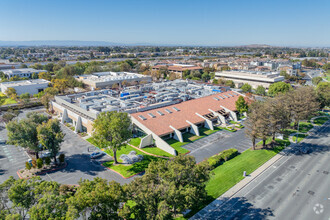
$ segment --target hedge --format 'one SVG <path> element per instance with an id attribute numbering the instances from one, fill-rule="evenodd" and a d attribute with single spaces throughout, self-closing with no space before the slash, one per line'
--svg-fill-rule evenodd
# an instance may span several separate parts
<path id="1" fill-rule="evenodd" d="M 215 155 L 211 157 L 207 160 L 209 164 L 212 168 L 213 169 L 217 167 L 223 163 L 224 162 L 233 158 L 238 155 L 238 150 L 233 148 L 227 150 L 225 150 L 216 155 Z"/>

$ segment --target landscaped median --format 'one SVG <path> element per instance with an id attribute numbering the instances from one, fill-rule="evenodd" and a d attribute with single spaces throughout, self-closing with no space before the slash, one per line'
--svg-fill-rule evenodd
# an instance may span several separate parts
<path id="1" fill-rule="evenodd" d="M 135 164 L 120 164 L 114 165 L 114 161 L 109 161 L 102 164 L 104 166 L 114 171 L 119 174 L 124 178 L 129 178 L 140 173 L 144 172 L 144 171 L 148 166 L 150 162 L 158 160 L 163 160 L 163 158 L 155 157 L 147 154 L 129 145 L 124 145 L 121 149 L 117 151 L 117 157 L 119 162 L 124 162 L 119 158 L 123 154 L 128 154 L 132 151 L 136 151 L 137 156 L 138 155 L 143 155 L 144 159 L 142 161 L 134 163 Z M 89 138 L 85 140 L 98 147 L 94 139 L 93 138 Z M 113 153 L 111 150 L 107 149 L 101 149 L 109 155 L 113 157 Z M 133 140 L 136 141 L 138 140 Z"/>

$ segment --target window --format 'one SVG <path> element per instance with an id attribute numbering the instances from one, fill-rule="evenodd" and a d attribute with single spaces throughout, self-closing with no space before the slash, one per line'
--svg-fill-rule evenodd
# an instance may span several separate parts
<path id="1" fill-rule="evenodd" d="M 143 115 L 139 115 L 138 117 L 143 120 L 147 120 Z"/>
<path id="2" fill-rule="evenodd" d="M 173 107 L 174 110 L 176 111 L 180 111 L 177 107 Z"/>

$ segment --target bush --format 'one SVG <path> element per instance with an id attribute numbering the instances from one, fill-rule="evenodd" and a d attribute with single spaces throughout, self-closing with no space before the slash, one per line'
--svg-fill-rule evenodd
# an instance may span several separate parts
<path id="1" fill-rule="evenodd" d="M 213 169 L 217 167 L 223 163 L 224 162 L 233 158 L 238 155 L 238 150 L 233 148 L 231 149 L 225 150 L 216 155 L 215 155 L 211 157 L 207 160 L 209 164 L 212 168 Z"/>
<path id="2" fill-rule="evenodd" d="M 64 154 L 60 154 L 59 157 L 59 159 L 60 163 L 64 163 L 65 159 L 65 155 Z"/>
<path id="3" fill-rule="evenodd" d="M 33 158 L 32 161 L 32 167 L 35 168 L 37 167 L 37 162 L 35 158 Z"/>
<path id="4" fill-rule="evenodd" d="M 45 164 L 48 165 L 52 162 L 51 161 L 50 157 L 45 157 L 44 160 Z"/>
<path id="5" fill-rule="evenodd" d="M 37 165 L 38 170 L 39 169 L 43 167 L 43 161 L 40 157 L 39 159 L 37 159 L 36 163 Z"/>
<path id="6" fill-rule="evenodd" d="M 32 168 L 30 163 L 28 162 L 26 162 L 25 165 L 26 169 L 29 170 Z"/>

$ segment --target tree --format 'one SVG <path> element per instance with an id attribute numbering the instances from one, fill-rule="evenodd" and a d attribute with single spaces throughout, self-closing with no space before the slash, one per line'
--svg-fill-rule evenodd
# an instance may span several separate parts
<path id="1" fill-rule="evenodd" d="M 45 93 L 50 95 L 53 96 L 57 95 L 59 92 L 59 90 L 57 88 L 49 87 L 44 90 Z"/>
<path id="2" fill-rule="evenodd" d="M 313 79 L 312 77 L 312 82 L 314 85 L 318 85 L 322 80 L 322 77 L 314 77 Z"/>
<path id="3" fill-rule="evenodd" d="M 275 139 L 276 134 L 281 132 L 286 128 L 289 126 L 290 122 L 289 114 L 288 110 L 289 110 L 285 104 L 285 101 L 286 97 L 282 95 L 280 95 L 274 98 L 268 98 L 265 102 L 265 108 L 267 109 L 269 117 L 268 118 L 269 127 L 269 131 L 272 137 L 274 143 Z"/>
<path id="4" fill-rule="evenodd" d="M 235 88 L 235 83 L 231 80 L 227 80 L 226 82 L 225 80 L 225 85 L 231 87 L 231 88 Z"/>
<path id="5" fill-rule="evenodd" d="M 28 93 L 24 93 L 20 95 L 20 99 L 24 101 L 26 103 L 28 103 L 29 102 L 31 97 L 29 93 L 27 92 Z"/>
<path id="6" fill-rule="evenodd" d="M 284 82 L 277 82 L 275 83 L 271 85 L 270 85 L 268 93 L 273 96 L 275 96 L 281 93 L 283 94 L 288 92 L 288 91 L 292 90 L 292 89 L 291 85 Z"/>
<path id="7" fill-rule="evenodd" d="M 17 99 L 17 94 L 15 89 L 13 88 L 8 88 L 5 92 L 7 96 L 11 98 L 12 99 Z"/>
<path id="8" fill-rule="evenodd" d="M 39 79 L 44 79 L 50 81 L 51 81 L 52 77 L 50 73 L 48 72 L 40 72 L 38 75 Z"/>
<path id="9" fill-rule="evenodd" d="M 289 110 L 290 114 L 290 118 L 294 121 L 294 127 L 297 128 L 299 121 L 302 120 L 306 119 L 311 115 L 312 115 L 319 109 L 320 105 L 317 99 L 316 93 L 312 87 L 300 87 L 292 92 L 287 94 L 285 101 L 286 101 L 286 105 Z"/>
<path id="10" fill-rule="evenodd" d="M 120 71 L 124 72 L 128 72 L 131 71 L 131 66 L 126 62 L 122 62 L 124 63 L 120 64 Z"/>
<path id="11" fill-rule="evenodd" d="M 245 131 L 246 135 L 251 139 L 252 143 L 252 149 L 255 150 L 256 144 L 256 140 L 258 136 L 258 126 L 257 128 L 258 120 L 258 113 L 256 109 L 257 109 L 258 105 L 260 105 L 260 103 L 259 102 L 255 102 L 253 103 L 252 103 L 248 113 L 248 117 L 245 123 L 246 128 Z"/>
<path id="12" fill-rule="evenodd" d="M 41 98 L 40 100 L 43 105 L 45 106 L 47 112 L 49 110 L 50 106 L 50 102 L 53 97 L 52 95 L 48 94 L 44 94 Z"/>
<path id="13" fill-rule="evenodd" d="M 124 201 L 124 191 L 121 185 L 114 181 L 108 183 L 107 180 L 96 177 L 94 180 L 84 180 L 79 182 L 79 187 L 77 191 L 74 196 L 68 199 L 67 203 L 69 204 L 68 211 L 66 215 L 66 219 L 77 219 L 81 217 L 85 220 L 89 214 L 89 219 L 120 219 L 118 215 L 118 210 Z"/>
<path id="14" fill-rule="evenodd" d="M 52 119 L 48 121 L 48 122 L 38 126 L 37 129 L 37 134 L 39 142 L 47 149 L 50 151 L 51 155 L 54 159 L 55 163 L 57 162 L 56 160 L 56 156 L 59 152 L 60 150 L 60 146 L 63 141 L 64 135 L 61 129 L 59 121 L 56 119 Z"/>
<path id="15" fill-rule="evenodd" d="M 116 164 L 118 163 L 116 153 L 125 143 L 123 143 L 131 137 L 132 131 L 131 121 L 127 113 L 123 112 L 117 112 L 111 111 L 113 112 L 103 112 L 99 114 L 93 125 L 93 136 L 96 142 L 101 146 L 106 148 L 108 147 L 112 150 L 114 158 L 114 163 Z"/>
<path id="16" fill-rule="evenodd" d="M 192 209 L 198 207 L 206 201 L 207 197 L 207 193 L 205 189 L 205 184 L 209 178 L 210 170 L 208 163 L 196 164 L 195 159 L 191 156 L 180 155 L 170 160 L 160 160 L 151 162 L 142 177 L 134 179 L 127 187 L 127 200 L 133 201 L 133 205 L 125 205 L 120 212 L 121 216 L 126 219 L 131 219 L 132 214 L 137 219 L 170 219 L 175 218 L 177 214 L 182 212 L 188 209 Z"/>
<path id="17" fill-rule="evenodd" d="M 70 194 L 60 191 L 61 189 L 59 184 L 55 182 L 44 181 L 39 178 L 41 177 L 33 177 L 29 179 L 19 179 L 15 180 L 12 176 L 9 179 L 0 185 L 0 197 L 2 206 L 1 208 L 1 219 L 25 219 L 28 214 L 30 219 L 64 219 L 67 209 L 66 200 Z M 2 217 L 3 213 L 6 218 Z"/>
<path id="18" fill-rule="evenodd" d="M 243 112 L 247 112 L 248 110 L 248 105 L 243 96 L 239 96 L 236 102 L 235 101 L 235 105 L 238 112 L 239 111 L 241 115 Z"/>
<path id="19" fill-rule="evenodd" d="M 245 83 L 241 88 L 244 93 L 251 92 L 252 88 L 252 86 L 247 83 Z"/>
<path id="20" fill-rule="evenodd" d="M 330 82 L 321 82 L 317 85 L 316 90 L 317 98 L 320 104 L 321 109 L 322 108 L 326 106 L 330 106 Z"/>
<path id="21" fill-rule="evenodd" d="M 51 82 L 53 82 L 53 87 L 57 89 L 62 93 L 64 93 L 65 90 L 68 86 L 68 80 L 66 79 L 55 79 Z"/>
<path id="22" fill-rule="evenodd" d="M 261 85 L 259 85 L 256 90 L 255 93 L 258 95 L 262 95 L 262 96 L 266 95 L 266 89 Z"/>
<path id="23" fill-rule="evenodd" d="M 7 112 L 2 115 L 1 120 L 5 123 L 7 123 L 13 120 L 16 116 L 16 115 L 10 112 Z"/>
<path id="24" fill-rule="evenodd" d="M 39 141 L 37 135 L 37 126 L 48 120 L 49 119 L 45 116 L 40 114 L 34 113 L 29 113 L 25 119 L 21 119 L 20 121 L 13 121 L 9 122 L 6 126 L 6 128 L 8 132 L 8 142 L 16 146 L 20 146 L 24 148 L 28 148 L 36 153 L 36 157 L 38 158 L 38 153 L 40 150 L 39 145 Z"/>

